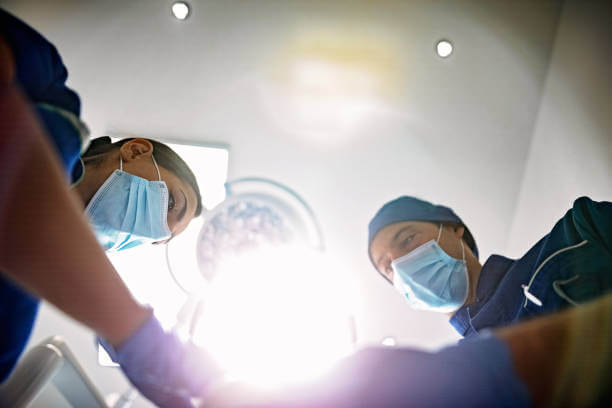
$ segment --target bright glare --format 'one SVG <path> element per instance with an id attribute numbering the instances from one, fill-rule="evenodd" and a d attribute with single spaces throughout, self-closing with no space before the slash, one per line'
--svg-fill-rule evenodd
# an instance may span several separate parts
<path id="1" fill-rule="evenodd" d="M 195 175 L 201 194 L 204 207 L 203 213 L 221 203 L 225 198 L 225 190 L 224 185 L 227 180 L 229 154 L 228 149 L 204 146 L 197 146 L 167 143 L 170 147 L 184 159 Z M 183 287 L 193 293 L 201 292 L 205 284 L 199 271 L 196 250 L 198 236 L 203 224 L 203 217 L 198 217 L 192 221 L 186 229 L 169 243 L 169 262 L 175 276 Z"/>
<path id="2" fill-rule="evenodd" d="M 229 153 L 227 149 L 222 147 L 202 146 L 198 146 L 186 144 L 170 143 L 165 143 L 172 149 L 186 162 L 194 174 L 201 192 L 203 204 L 208 209 L 212 208 L 224 200 L 225 196 L 225 190 L 224 185 L 227 179 L 227 173 L 229 157 Z"/>
<path id="3" fill-rule="evenodd" d="M 385 346 L 392 347 L 396 345 L 396 341 L 395 338 L 391 337 L 386 337 L 382 340 L 381 344 Z"/>
<path id="4" fill-rule="evenodd" d="M 295 63 L 294 70 L 296 85 L 306 92 L 322 95 L 327 94 L 335 94 L 339 93 L 347 95 L 354 94 L 375 93 L 380 85 L 375 75 L 360 67 L 346 66 L 322 60 L 317 60 L 316 59 L 299 61 Z"/>
<path id="5" fill-rule="evenodd" d="M 259 87 L 263 105 L 266 109 L 288 133 L 297 135 L 322 146 L 338 146 L 350 141 L 368 125 L 373 125 L 376 117 L 386 112 L 401 86 L 405 72 L 399 68 L 399 63 L 393 39 L 387 35 L 385 29 L 369 31 L 367 35 L 348 27 L 318 28 L 301 33 L 286 41 L 287 49 L 283 51 L 270 67 L 270 81 L 262 81 Z"/>
<path id="6" fill-rule="evenodd" d="M 353 343 L 350 321 L 351 300 L 354 293 L 352 287 L 333 265 L 319 253 L 294 248 L 276 249 L 262 249 L 225 263 L 221 271 L 213 282 L 203 314 L 193 340 L 206 348 L 226 371 L 229 378 L 260 386 L 272 387 L 312 378 L 324 372 L 339 359 L 352 351 Z"/>
<path id="7" fill-rule="evenodd" d="M 175 17 L 180 20 L 184 20 L 188 17 L 190 9 L 187 3 L 180 1 L 176 1 L 172 6 L 172 12 Z"/>
<path id="8" fill-rule="evenodd" d="M 304 59 L 294 63 L 294 92 L 292 97 L 299 123 L 308 124 L 312 129 L 323 128 L 331 129 L 338 128 L 346 128 L 357 122 L 362 115 L 376 103 L 375 99 L 381 87 L 380 80 L 375 74 L 360 66 L 351 66 L 330 61 L 311 59 Z"/>
<path id="9" fill-rule="evenodd" d="M 108 257 L 132 294 L 140 303 L 150 305 L 155 310 L 155 314 L 165 328 L 171 328 L 176 322 L 176 316 L 186 299 L 186 295 L 174 283 L 166 267 L 165 252 L 162 245 L 141 245 L 131 249 L 114 253 L 107 253 Z"/>
<path id="10" fill-rule="evenodd" d="M 443 58 L 450 56 L 453 51 L 453 47 L 451 43 L 446 40 L 442 40 L 437 43 L 436 49 L 439 56 Z"/>

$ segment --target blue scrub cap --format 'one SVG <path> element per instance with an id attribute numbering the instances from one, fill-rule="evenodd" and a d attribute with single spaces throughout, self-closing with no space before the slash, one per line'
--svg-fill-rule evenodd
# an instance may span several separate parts
<path id="1" fill-rule="evenodd" d="M 465 229 L 463 238 L 478 259 L 478 250 L 474 239 L 470 231 L 460 218 L 449 208 L 444 206 L 438 205 L 409 196 L 403 196 L 388 202 L 380 209 L 369 223 L 368 254 L 373 240 L 377 233 L 383 228 L 387 226 L 398 222 L 409 221 L 446 222 L 453 222 L 461 224 Z"/>

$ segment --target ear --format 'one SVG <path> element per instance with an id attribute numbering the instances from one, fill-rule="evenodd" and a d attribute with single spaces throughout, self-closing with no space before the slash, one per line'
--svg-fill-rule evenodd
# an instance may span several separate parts
<path id="1" fill-rule="evenodd" d="M 458 225 L 454 227 L 454 232 L 456 236 L 460 239 L 463 237 L 465 231 L 465 227 L 462 225 Z"/>
<path id="2" fill-rule="evenodd" d="M 153 145 L 149 140 L 141 138 L 136 138 L 138 139 L 133 139 L 123 144 L 120 149 L 120 153 L 123 160 L 126 162 L 144 158 L 148 159 L 152 156 L 153 150 Z"/>

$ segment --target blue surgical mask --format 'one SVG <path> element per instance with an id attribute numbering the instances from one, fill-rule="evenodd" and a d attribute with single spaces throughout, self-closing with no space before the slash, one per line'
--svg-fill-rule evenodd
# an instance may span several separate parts
<path id="1" fill-rule="evenodd" d="M 94 232 L 100 243 L 106 251 L 119 251 L 143 244 L 168 239 L 171 235 L 167 222 L 168 199 L 169 195 L 166 184 L 162 180 L 156 160 L 152 157 L 160 181 L 151 181 L 122 171 L 122 161 L 120 157 L 120 169 L 114 171 L 95 194 L 90 201 L 85 211 L 88 216 Z"/>
<path id="2" fill-rule="evenodd" d="M 467 298 L 469 290 L 467 269 L 463 244 L 460 239 L 463 255 L 463 260 L 456 259 L 448 255 L 438 244 L 442 227 L 441 225 L 437 241 L 432 240 L 418 247 L 409 253 L 392 261 L 391 266 L 393 270 L 393 285 L 408 301 L 412 308 L 417 309 L 447 313 L 455 311 L 461 307 Z"/>

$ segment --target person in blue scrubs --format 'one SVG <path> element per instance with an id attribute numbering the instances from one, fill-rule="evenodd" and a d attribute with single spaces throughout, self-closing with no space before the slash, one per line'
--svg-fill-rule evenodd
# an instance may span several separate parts
<path id="1" fill-rule="evenodd" d="M 552 230 L 519 259 L 511 259 L 498 255 L 492 255 L 481 265 L 475 240 L 466 225 L 450 208 L 408 196 L 402 196 L 385 204 L 376 214 L 369 224 L 368 254 L 378 273 L 395 287 L 413 308 L 449 314 L 452 326 L 464 337 L 474 336 L 485 329 L 509 325 L 528 318 L 553 312 L 589 301 L 612 291 L 612 203 L 594 201 L 586 197 L 577 198 L 571 209 L 555 224 Z"/>
<path id="2" fill-rule="evenodd" d="M 112 144 L 110 138 L 99 138 L 87 144 L 87 128 L 80 120 L 80 101 L 78 95 L 66 85 L 67 71 L 55 47 L 37 32 L 15 17 L 0 9 L 0 342 L 0 383 L 8 378 L 27 342 L 38 310 L 39 299 L 45 299 L 72 317 L 96 331 L 113 359 L 119 363 L 129 379 L 145 396 L 161 406 L 191 406 L 189 396 L 200 393 L 216 372 L 212 362 L 205 353 L 191 345 L 181 343 L 175 335 L 164 331 L 150 309 L 135 301 L 102 251 L 122 251 L 146 243 L 163 243 L 180 233 L 202 209 L 200 193 L 194 176 L 180 157 L 165 145 L 148 139 L 125 139 Z"/>

